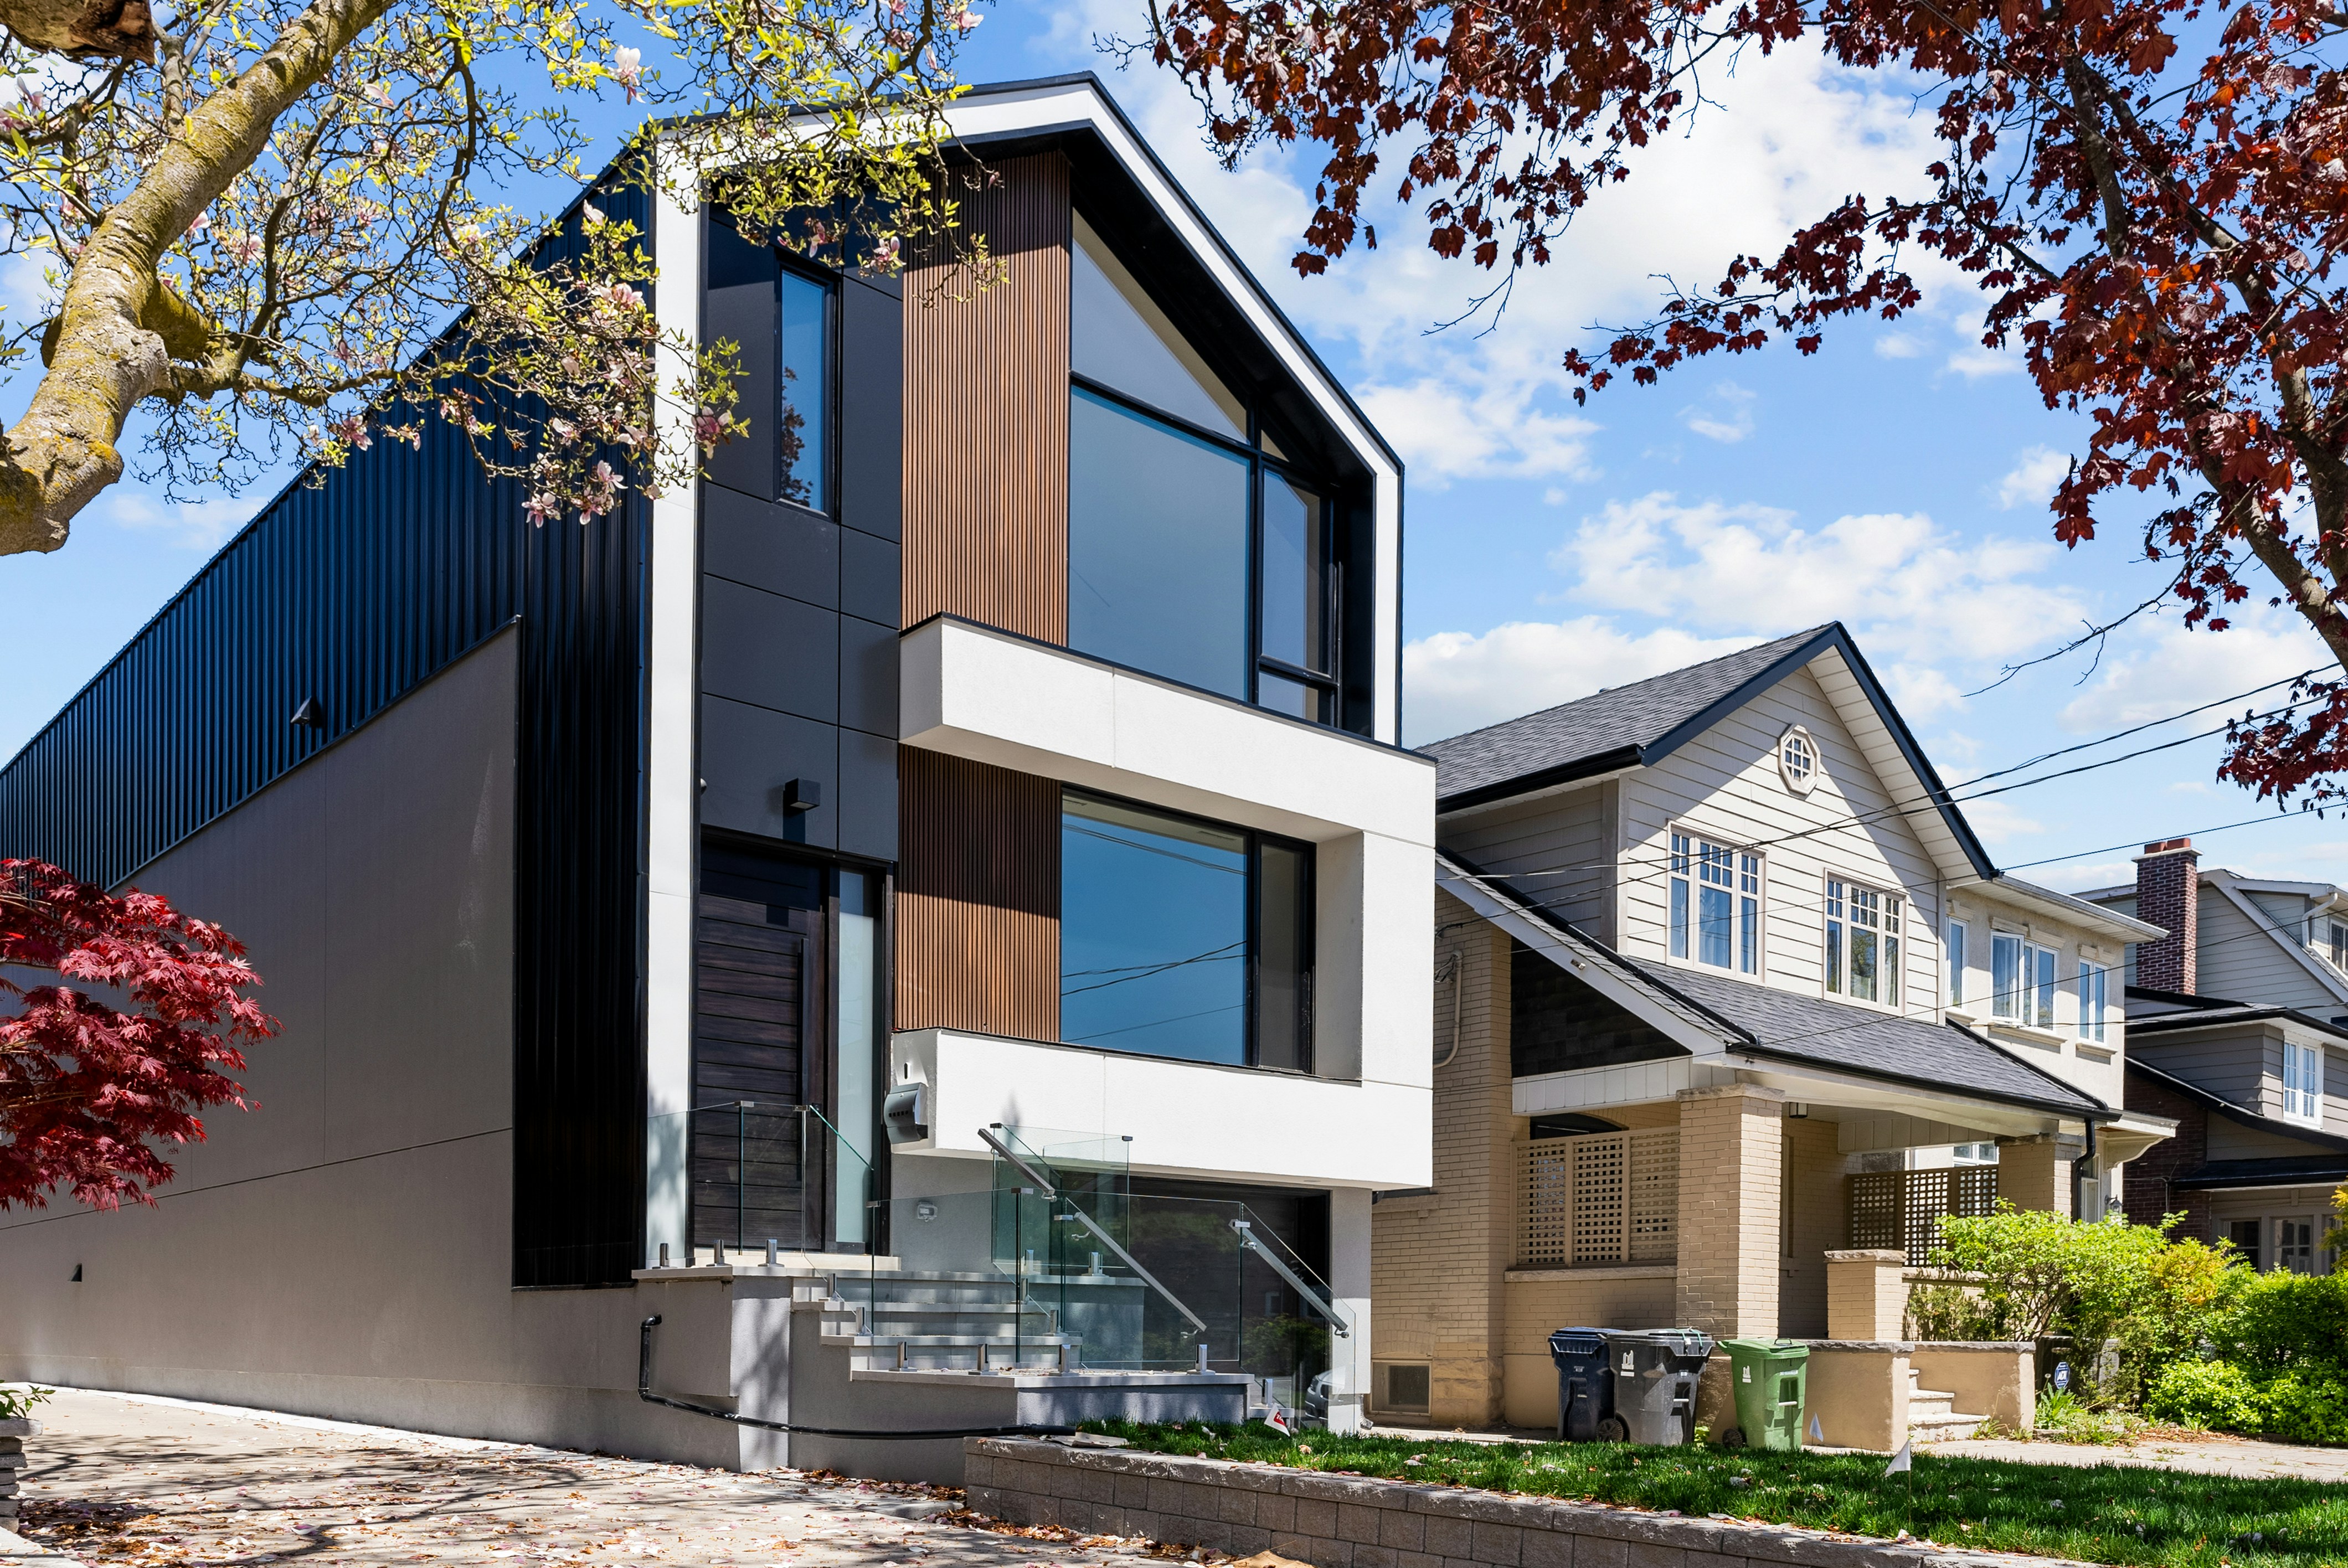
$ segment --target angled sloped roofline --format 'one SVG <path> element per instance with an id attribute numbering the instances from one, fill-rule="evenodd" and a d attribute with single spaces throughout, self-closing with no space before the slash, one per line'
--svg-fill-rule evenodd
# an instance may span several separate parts
<path id="1" fill-rule="evenodd" d="M 1438 884 L 1447 879 L 1470 888 L 1515 922 L 1535 925 L 1552 940 L 1535 948 L 1551 962 L 1572 971 L 1575 959 L 1601 967 L 1613 985 L 1594 986 L 1586 971 L 1573 977 L 1614 999 L 1658 1028 L 1669 1030 L 1658 1014 L 1678 1011 L 1684 1020 L 1720 1036 L 1726 1053 L 1761 1057 L 1917 1089 L 1950 1092 L 1952 1085 L 1887 1070 L 1827 1061 L 1759 1040 L 1751 1030 L 1678 989 L 1651 966 L 1633 960 L 1537 907 L 1525 905 L 1490 876 L 1450 851 L 1437 851 Z M 2042 1100 L 2001 1091 L 1968 1087 L 1963 1093 L 2027 1110 L 2092 1122 L 2116 1122 L 2125 1113 L 2055 1076 L 1984 1035 L 1944 1019 L 1941 1026 L 2027 1071 L 2062 1095 Z M 1507 929 L 1507 924 L 1478 909 L 1476 916 Z M 1628 1000 L 1631 993 L 1644 997 L 1646 1008 Z M 1875 1020 L 1854 1020 L 1854 1029 Z"/>
<path id="2" fill-rule="evenodd" d="M 1666 758 L 1742 706 L 1828 651 L 1838 653 L 1975 873 L 1985 880 L 1998 876 L 1994 866 L 1846 628 L 1835 620 L 1797 643 L 1767 666 L 1651 742 L 1627 746 L 1437 798 L 1437 814 L 1465 809 L 1632 766 L 1647 766 Z"/>
<path id="3" fill-rule="evenodd" d="M 2266 1117 L 2190 1082 L 2142 1061 L 2131 1055 L 2125 1061 L 2126 1071 L 2137 1073 L 2211 1111 L 2253 1129 L 2303 1142 L 2322 1148 L 2348 1152 L 2348 1138 L 2315 1128 Z"/>

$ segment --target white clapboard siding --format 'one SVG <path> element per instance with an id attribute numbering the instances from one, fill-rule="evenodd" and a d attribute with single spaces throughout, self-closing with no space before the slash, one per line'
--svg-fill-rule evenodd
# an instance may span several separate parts
<path id="1" fill-rule="evenodd" d="M 1903 998 L 1909 1011 L 1930 1010 L 1939 1000 L 1936 870 L 1912 825 L 1895 812 L 1894 800 L 1812 674 L 1804 670 L 1792 674 L 1653 767 L 1622 780 L 1620 793 L 1625 846 L 1619 946 L 1644 958 L 1666 956 L 1668 831 L 1674 823 L 1710 832 L 1721 842 L 1766 844 L 1764 945 L 1767 983 L 1813 995 L 1822 992 L 1823 887 L 1828 873 L 1901 892 L 1910 905 L 1903 924 Z M 1807 728 L 1818 746 L 1822 776 L 1807 797 L 1785 788 L 1776 766 L 1776 747 L 1785 729 L 1795 723 Z"/>
<path id="2" fill-rule="evenodd" d="M 1471 815 L 1444 830 L 1443 844 L 1471 864 L 1494 876 L 1515 877 L 1518 895 L 1603 942 L 1612 941 L 1609 890 L 1612 880 L 1612 821 L 1616 787 L 1611 781 L 1575 791 L 1499 806 Z"/>
<path id="3" fill-rule="evenodd" d="M 2219 889 L 2205 884 L 2200 890 L 2198 916 L 2197 990 L 2202 995 L 2248 1001 L 2261 1005 L 2300 1008 L 2324 1018 L 2340 1009 L 2338 999 L 2302 965 L 2286 945 L 2288 938 L 2258 925 Z"/>

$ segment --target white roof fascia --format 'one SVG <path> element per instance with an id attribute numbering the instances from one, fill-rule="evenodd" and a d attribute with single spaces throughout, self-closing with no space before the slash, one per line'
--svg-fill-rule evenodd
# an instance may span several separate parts
<path id="1" fill-rule="evenodd" d="M 1371 634 L 1378 650 L 1399 649 L 1402 631 L 1400 615 L 1402 468 L 1370 425 L 1282 316 L 1261 285 L 1195 208 L 1094 80 L 1085 79 L 972 92 L 946 109 L 945 119 L 956 137 L 973 140 L 1084 127 L 1097 137 L 1176 235 L 1377 480 L 1374 500 L 1377 581 L 1387 587 L 1378 596 Z M 1375 739 L 1399 744 L 1400 692 L 1396 660 L 1381 656 L 1376 664 Z"/>
<path id="2" fill-rule="evenodd" d="M 1481 918 L 1526 945 L 1609 1000 L 1690 1050 L 1700 1059 L 1723 1057 L 1731 1045 L 1743 1042 L 1708 1017 L 1692 1010 L 1676 999 L 1612 964 L 1596 946 L 1524 910 L 1521 906 L 1437 853 L 1437 887 L 1453 895 Z"/>
<path id="3" fill-rule="evenodd" d="M 2128 942 L 2156 941 L 2168 934 L 2165 929 L 2151 923 L 2090 906 L 2083 899 L 2024 886 L 2003 876 L 1970 885 L 1967 890 L 1984 897 L 1993 897 L 2043 911 L 2066 922 Z"/>
<path id="4" fill-rule="evenodd" d="M 1599 786 L 1644 771 L 1643 765 L 1635 764 L 1560 784 L 1468 806 L 1437 812 L 1438 820 L 1456 825 L 1471 821 L 1479 815 L 1520 808 L 1528 804 Z"/>
<path id="5" fill-rule="evenodd" d="M 1927 784 L 1910 765 L 1890 727 L 1883 721 L 1838 650 L 1828 649 L 1805 666 L 1817 680 L 1879 782 L 1884 784 L 1903 820 L 1941 871 L 1946 884 L 1952 888 L 1980 880 L 1972 863 L 1943 818 L 1941 804 L 1934 799 Z"/>
<path id="6" fill-rule="evenodd" d="M 2337 999 L 2348 1003 L 2348 981 L 2333 973 L 2299 941 L 2280 927 L 2240 889 L 2240 879 L 2219 868 L 2204 874 L 2202 881 L 2213 886 L 2258 928 L 2266 932 Z"/>

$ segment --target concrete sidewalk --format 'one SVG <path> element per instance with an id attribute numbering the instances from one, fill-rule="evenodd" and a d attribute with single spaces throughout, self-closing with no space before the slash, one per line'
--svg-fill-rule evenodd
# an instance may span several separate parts
<path id="1" fill-rule="evenodd" d="M 509 1568 L 608 1563 L 701 1568 L 1140 1568 L 1140 1543 L 1065 1544 L 943 1523 L 960 1495 L 924 1487 L 821 1479 L 787 1471 L 748 1475 L 411 1433 L 129 1396 L 65 1390 L 38 1410 L 46 1430 L 29 1445 L 20 1533 L 31 1547 L 102 1568 L 252 1568 L 275 1563 L 314 1568 L 407 1568 L 416 1563 Z M 61 1568 L 52 1560 L 0 1554 L 0 1568 Z"/>
<path id="2" fill-rule="evenodd" d="M 1950 1441 L 1920 1447 L 1919 1451 L 1944 1457 L 1972 1457 L 2029 1463 L 2082 1467 L 2110 1464 L 2158 1468 L 2249 1478 L 2282 1478 L 2334 1482 L 2348 1481 L 2348 1450 L 2291 1445 L 2212 1433 L 2139 1438 L 2130 1442 L 2101 1445 L 2001 1440 Z"/>

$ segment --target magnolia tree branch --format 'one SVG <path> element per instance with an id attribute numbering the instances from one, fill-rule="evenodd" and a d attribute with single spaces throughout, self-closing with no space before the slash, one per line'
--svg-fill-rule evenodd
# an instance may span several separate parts
<path id="1" fill-rule="evenodd" d="M 46 373 L 0 456 L 0 553 L 54 550 L 66 542 L 71 518 L 124 472 L 116 443 L 133 407 L 172 385 L 172 358 L 198 356 L 197 332 L 211 339 L 212 323 L 192 316 L 156 275 L 164 252 L 259 155 L 277 120 L 315 86 L 338 55 L 386 10 L 391 0 L 313 0 L 255 63 L 188 114 L 146 177 L 96 224 L 66 287 Z"/>

